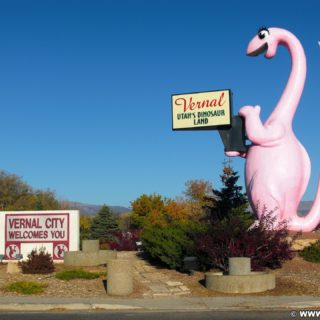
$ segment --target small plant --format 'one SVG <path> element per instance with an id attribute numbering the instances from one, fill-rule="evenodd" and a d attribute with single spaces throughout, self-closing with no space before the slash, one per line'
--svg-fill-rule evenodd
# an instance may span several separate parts
<path id="1" fill-rule="evenodd" d="M 45 248 L 41 247 L 38 252 L 35 248 L 32 250 L 30 254 L 28 254 L 27 261 L 22 261 L 21 264 L 22 273 L 27 274 L 48 274 L 53 272 L 54 270 L 54 266 L 53 261 L 51 256 L 47 251 L 46 253 Z"/>
<path id="2" fill-rule="evenodd" d="M 109 247 L 111 250 L 124 251 L 132 251 L 137 250 L 137 246 L 136 243 L 139 239 L 140 238 L 139 231 L 137 230 L 130 230 L 128 231 L 119 231 L 114 233 L 114 241 L 113 241 L 109 243 Z"/>
<path id="3" fill-rule="evenodd" d="M 38 283 L 34 282 L 29 282 L 21 281 L 19 282 L 14 282 L 10 284 L 4 288 L 7 291 L 14 292 L 27 295 L 32 294 L 37 294 L 42 293 L 47 286 L 47 284 Z"/>
<path id="4" fill-rule="evenodd" d="M 57 279 L 69 281 L 69 280 L 78 279 L 85 279 L 90 280 L 99 278 L 100 276 L 104 276 L 107 274 L 104 272 L 89 272 L 79 269 L 74 269 L 72 270 L 68 270 L 57 272 L 55 276 Z"/>
<path id="5" fill-rule="evenodd" d="M 318 241 L 304 248 L 299 254 L 302 257 L 307 261 L 311 262 L 320 263 L 320 240 L 318 240 Z"/>

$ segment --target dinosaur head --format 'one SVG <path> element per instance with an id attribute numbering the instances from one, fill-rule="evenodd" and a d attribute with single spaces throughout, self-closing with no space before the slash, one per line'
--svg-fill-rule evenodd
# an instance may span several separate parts
<path id="1" fill-rule="evenodd" d="M 247 49 L 247 56 L 257 56 L 264 53 L 266 58 L 273 58 L 276 53 L 278 45 L 281 40 L 282 36 L 282 29 L 274 28 L 269 28 L 263 27 L 259 29 L 257 34 L 250 42 Z"/>

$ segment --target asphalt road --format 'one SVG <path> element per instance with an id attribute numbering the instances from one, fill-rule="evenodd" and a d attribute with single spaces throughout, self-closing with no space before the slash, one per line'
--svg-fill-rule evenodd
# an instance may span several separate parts
<path id="1" fill-rule="evenodd" d="M 248 320 L 252 319 L 267 320 L 265 319 L 280 320 L 293 319 L 290 314 L 290 311 L 265 311 L 261 312 L 257 311 L 212 311 L 180 312 L 118 312 L 101 312 L 96 311 L 92 312 L 66 312 L 26 313 L 3 313 L 5 312 L 0 313 L 0 320 L 81 320 L 160 320 L 219 320 L 231 320 L 235 319 L 240 320 Z M 299 320 L 299 315 L 295 318 Z"/>

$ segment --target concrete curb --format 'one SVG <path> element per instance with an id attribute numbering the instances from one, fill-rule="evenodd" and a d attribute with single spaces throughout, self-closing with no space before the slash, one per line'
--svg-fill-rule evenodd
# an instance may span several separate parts
<path id="1" fill-rule="evenodd" d="M 139 307 L 126 305 L 108 304 L 95 304 L 77 303 L 55 304 L 46 304 L 24 303 L 19 304 L 17 303 L 10 304 L 0 304 L 0 311 L 16 311 L 14 312 L 21 311 L 79 311 L 102 310 L 133 310 L 142 309 Z"/>
<path id="2" fill-rule="evenodd" d="M 34 298 L 25 297 L 20 297 L 0 298 L 0 311 L 30 312 L 33 311 L 96 311 L 100 310 L 111 311 L 153 311 L 157 312 L 162 311 L 203 311 L 254 310 L 292 310 L 320 308 L 320 297 L 311 297 L 305 296 L 299 297 L 295 296 L 291 297 L 286 296 L 278 297 L 272 297 L 268 296 L 262 297 L 246 296 L 238 297 L 186 298 L 181 298 L 167 299 L 165 298 L 157 299 L 80 299 L 72 298 L 68 299 L 69 303 L 64 303 L 65 299 L 53 298 L 51 303 L 49 298 L 33 297 Z"/>

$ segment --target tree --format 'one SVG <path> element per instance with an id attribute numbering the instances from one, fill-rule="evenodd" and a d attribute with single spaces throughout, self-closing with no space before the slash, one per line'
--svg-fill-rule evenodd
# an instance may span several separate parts
<path id="1" fill-rule="evenodd" d="M 212 197 L 212 185 L 209 181 L 205 181 L 205 180 L 200 179 L 198 180 L 189 180 L 185 183 L 186 189 L 183 193 L 184 193 L 189 201 L 196 201 L 203 205 L 204 204 L 206 203 L 208 198 Z"/>
<path id="2" fill-rule="evenodd" d="M 90 228 L 92 220 L 92 217 L 85 215 L 80 215 L 80 240 L 82 244 L 82 240 L 90 239 L 92 238 L 91 235 Z"/>
<path id="3" fill-rule="evenodd" d="M 183 199 L 176 199 L 178 200 L 173 200 L 168 203 L 165 207 L 166 217 L 167 223 L 170 224 L 174 222 L 181 222 L 179 223 L 186 222 L 193 219 L 192 215 L 191 217 L 188 208 L 188 202 Z"/>
<path id="4" fill-rule="evenodd" d="M 36 203 L 36 210 L 57 210 L 61 208 L 60 203 L 55 197 L 55 193 L 49 189 L 45 191 L 41 190 L 39 190 L 35 191 Z"/>
<path id="5" fill-rule="evenodd" d="M 185 183 L 186 189 L 183 193 L 186 195 L 186 199 L 185 203 L 186 205 L 186 209 L 189 213 L 190 218 L 196 220 L 200 220 L 208 215 L 207 211 L 211 208 L 215 200 L 212 192 L 213 188 L 211 182 L 203 180 L 199 180 L 190 180 Z"/>
<path id="6" fill-rule="evenodd" d="M 246 194 L 242 192 L 242 187 L 237 185 L 239 177 L 237 172 L 233 169 L 231 165 L 231 161 L 225 161 L 223 164 L 223 173 L 220 177 L 222 184 L 221 190 L 213 189 L 213 193 L 215 197 L 214 203 L 210 208 L 210 217 L 211 221 L 222 220 L 227 218 L 232 215 L 236 215 L 242 218 L 247 222 L 248 226 L 253 222 L 252 217 L 253 219 L 252 213 L 249 212 L 248 207 L 248 200 Z"/>
<path id="7" fill-rule="evenodd" d="M 165 200 L 160 195 L 156 194 L 148 195 L 144 194 L 131 203 L 132 209 L 131 222 L 133 227 L 142 229 L 145 225 L 145 224 L 149 222 L 156 217 L 161 218 L 161 215 L 163 215 L 165 210 Z"/>
<path id="8" fill-rule="evenodd" d="M 21 178 L 16 175 L 7 173 L 4 171 L 0 171 L 0 210 L 6 211 L 19 210 L 53 210 L 61 208 L 58 200 L 56 200 L 54 192 L 48 190 L 44 191 L 40 190 L 35 190 L 30 186 L 24 182 L 23 182 Z"/>
<path id="9" fill-rule="evenodd" d="M 103 242 L 113 240 L 113 233 L 119 230 L 118 226 L 117 219 L 114 214 L 107 205 L 103 205 L 96 215 L 92 220 L 90 227 L 90 231 L 92 238 L 101 240 Z"/>
<path id="10" fill-rule="evenodd" d="M 118 223 L 120 230 L 126 231 L 130 229 L 131 225 L 131 217 L 132 213 L 130 212 L 124 212 L 120 214 L 119 213 L 118 219 Z"/>
<path id="11" fill-rule="evenodd" d="M 197 220 L 190 210 L 189 202 L 184 199 L 179 199 L 175 200 L 164 198 L 157 194 L 147 195 L 144 194 L 137 199 L 131 203 L 132 207 L 131 219 L 131 223 L 134 228 L 143 229 L 151 225 L 155 225 L 159 227 L 165 228 L 169 226 L 175 222 L 183 222 L 191 220 Z"/>
<path id="12" fill-rule="evenodd" d="M 5 210 L 14 205 L 19 199 L 23 197 L 27 197 L 31 195 L 31 187 L 22 181 L 21 178 L 15 175 L 6 173 L 5 171 L 0 171 L 0 204 L 1 210 Z"/>

